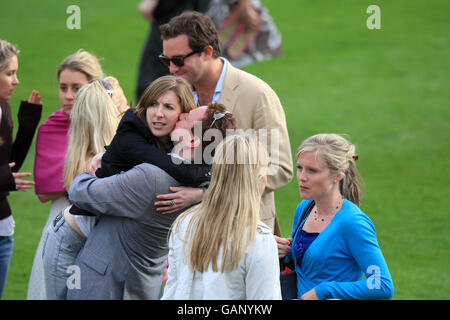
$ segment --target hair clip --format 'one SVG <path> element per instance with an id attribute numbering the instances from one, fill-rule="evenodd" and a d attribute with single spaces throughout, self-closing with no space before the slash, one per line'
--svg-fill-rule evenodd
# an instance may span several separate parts
<path id="1" fill-rule="evenodd" d="M 107 89 L 106 92 L 112 99 L 112 96 L 114 92 L 115 91 L 111 90 Z"/>
<path id="2" fill-rule="evenodd" d="M 214 120 L 213 121 L 210 127 L 211 128 L 216 120 L 220 120 L 221 119 L 227 114 L 233 114 L 230 111 L 226 110 L 223 112 L 215 112 L 213 115 Z"/>
<path id="3" fill-rule="evenodd" d="M 110 83 L 105 80 L 100 78 L 101 79 L 98 79 L 103 86 L 106 92 L 109 96 L 111 99 L 112 97 L 112 96 L 114 92 L 114 91 L 111 86 Z"/>
<path id="4" fill-rule="evenodd" d="M 352 155 L 353 160 L 356 162 L 359 158 L 359 156 L 358 155 L 354 155 L 353 157 Z"/>

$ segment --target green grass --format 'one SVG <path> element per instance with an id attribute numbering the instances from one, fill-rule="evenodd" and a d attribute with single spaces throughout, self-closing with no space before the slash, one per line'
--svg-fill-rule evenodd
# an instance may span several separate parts
<path id="1" fill-rule="evenodd" d="M 293 153 L 305 137 L 321 132 L 346 133 L 356 145 L 360 159 L 357 164 L 364 181 L 363 209 L 375 223 L 379 242 L 393 278 L 395 287 L 394 299 L 450 299 L 450 293 L 449 180 L 450 126 L 449 96 L 450 45 L 448 12 L 450 8 L 448 1 L 363 1 L 263 0 L 283 34 L 284 53 L 282 57 L 248 66 L 247 70 L 268 82 L 278 94 L 285 109 Z M 45 105 L 42 121 L 59 107 L 55 70 L 62 59 L 79 48 L 92 51 L 100 57 L 106 73 L 118 77 L 128 98 L 134 99 L 138 60 L 149 27 L 136 10 L 139 1 L 44 1 L 34 2 L 17 0 L 4 3 L 0 15 L 0 37 L 18 45 L 21 50 L 19 75 L 21 83 L 10 101 L 15 115 L 19 100 L 27 98 L 32 89 L 39 89 Z M 16 221 L 15 248 L 3 299 L 24 299 L 34 253 L 49 211 L 49 205 L 40 203 L 32 192 L 16 193 L 9 197 Z M 290 232 L 293 213 L 300 199 L 295 176 L 291 183 L 276 193 L 277 209 L 284 236 Z M 77 3 L 81 9 L 81 30 L 67 30 L 66 25 L 66 7 Z M 366 26 L 366 7 L 376 3 L 381 9 L 381 30 L 369 30 Z M 22 169 L 33 170 L 34 145 Z"/>

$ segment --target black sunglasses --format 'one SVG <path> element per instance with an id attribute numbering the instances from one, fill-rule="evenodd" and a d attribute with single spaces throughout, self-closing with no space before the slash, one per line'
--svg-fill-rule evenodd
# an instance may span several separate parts
<path id="1" fill-rule="evenodd" d="M 170 62 L 172 61 L 176 66 L 180 67 L 184 66 L 184 60 L 190 56 L 203 51 L 203 49 L 199 49 L 191 52 L 184 56 L 176 56 L 171 58 L 167 57 L 162 54 L 159 55 L 159 58 L 162 63 L 168 67 L 170 66 Z"/>

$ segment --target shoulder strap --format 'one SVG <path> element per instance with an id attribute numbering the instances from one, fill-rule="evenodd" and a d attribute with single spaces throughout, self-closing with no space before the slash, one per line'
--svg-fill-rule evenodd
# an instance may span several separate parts
<path id="1" fill-rule="evenodd" d="M 308 213 L 311 211 L 315 204 L 315 200 L 311 201 L 309 205 L 307 206 L 303 212 L 299 222 L 293 235 L 292 236 L 293 240 L 294 239 L 299 227 L 307 217 Z"/>

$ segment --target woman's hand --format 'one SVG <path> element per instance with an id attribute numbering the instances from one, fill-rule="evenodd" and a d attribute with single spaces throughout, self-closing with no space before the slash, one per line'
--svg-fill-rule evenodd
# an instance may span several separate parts
<path id="1" fill-rule="evenodd" d="M 275 235 L 274 236 L 274 237 L 276 241 L 278 249 L 278 252 L 279 258 L 283 258 L 284 257 L 288 254 L 291 249 L 290 245 L 293 239 L 291 238 L 282 238 Z"/>
<path id="2" fill-rule="evenodd" d="M 33 90 L 30 95 L 29 100 L 28 98 L 28 103 L 37 104 L 42 105 L 41 98 L 39 94 L 39 91 Z"/>
<path id="3" fill-rule="evenodd" d="M 319 300 L 316 293 L 315 289 L 314 288 L 309 291 L 305 293 L 301 296 L 301 300 Z"/>
<path id="4" fill-rule="evenodd" d="M 199 202 L 203 199 L 204 192 L 204 188 L 198 188 L 179 186 L 181 187 L 170 187 L 169 190 L 173 193 L 157 195 L 157 199 L 161 200 L 163 201 L 156 201 L 154 205 L 158 207 L 156 210 L 163 214 L 170 214 L 179 211 Z"/>
<path id="5" fill-rule="evenodd" d="M 24 177 L 32 176 L 32 173 L 28 172 L 12 172 L 13 177 L 16 185 L 16 189 L 20 191 L 25 191 L 32 188 L 35 184 L 35 181 L 25 180 L 20 179 Z M 9 164 L 10 169 L 11 168 L 15 166 L 14 162 L 10 163 Z"/>
<path id="6" fill-rule="evenodd" d="M 89 174 L 93 175 L 91 176 L 96 176 L 95 173 L 98 168 L 101 168 L 102 157 L 104 153 L 105 152 L 97 154 L 92 158 L 92 159 L 89 166 Z"/>

